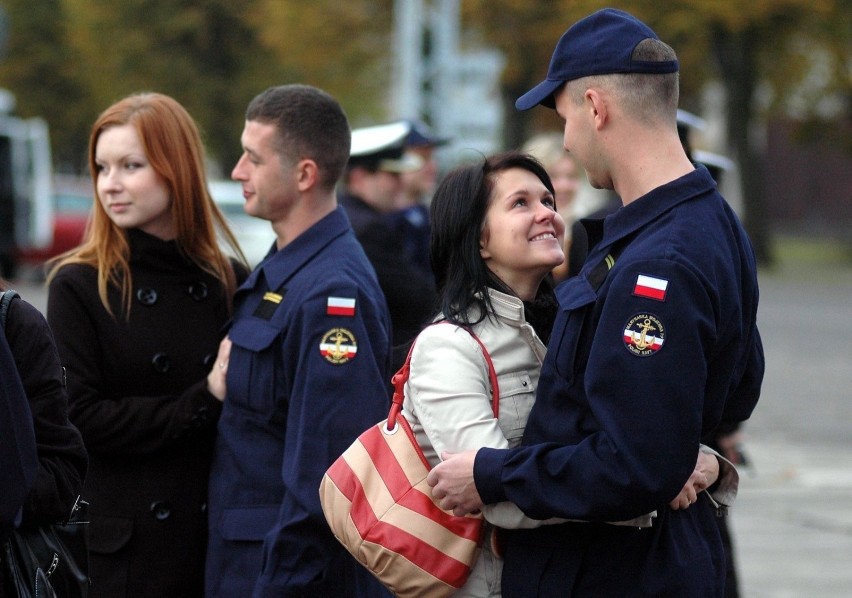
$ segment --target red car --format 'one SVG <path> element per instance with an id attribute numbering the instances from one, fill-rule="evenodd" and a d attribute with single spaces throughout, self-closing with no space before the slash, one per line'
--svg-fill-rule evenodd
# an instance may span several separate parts
<path id="1" fill-rule="evenodd" d="M 79 245 L 82 240 L 91 209 L 93 200 L 91 189 L 57 185 L 57 190 L 54 194 L 54 217 L 52 242 L 48 246 L 41 248 L 18 248 L 15 253 L 16 266 L 23 265 L 40 267 L 45 261 Z"/>

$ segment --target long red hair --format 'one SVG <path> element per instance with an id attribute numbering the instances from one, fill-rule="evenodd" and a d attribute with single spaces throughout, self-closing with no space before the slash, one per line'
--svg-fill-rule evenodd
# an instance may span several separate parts
<path id="1" fill-rule="evenodd" d="M 48 281 L 65 265 L 77 263 L 92 265 L 98 270 L 98 292 L 105 309 L 112 314 L 107 293 L 110 284 L 121 290 L 121 302 L 126 318 L 130 313 L 132 284 L 129 262 L 129 246 L 126 231 L 112 222 L 97 197 L 98 168 L 95 159 L 97 142 L 102 132 L 110 127 L 130 124 L 135 127 L 149 162 L 168 187 L 171 199 L 171 214 L 175 227 L 177 244 L 183 253 L 200 267 L 221 281 L 225 289 L 230 310 L 230 300 L 236 288 L 235 275 L 230 261 L 219 246 L 216 231 L 244 265 L 246 260 L 222 214 L 210 196 L 205 177 L 205 152 L 197 126 L 183 106 L 171 97 L 157 93 L 141 93 L 128 96 L 106 109 L 94 123 L 89 141 L 89 166 L 94 188 L 93 210 L 82 243 L 76 248 L 51 260 Z"/>

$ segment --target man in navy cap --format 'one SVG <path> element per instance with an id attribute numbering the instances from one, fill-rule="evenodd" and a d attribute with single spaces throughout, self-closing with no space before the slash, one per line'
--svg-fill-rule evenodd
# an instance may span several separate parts
<path id="1" fill-rule="evenodd" d="M 395 372 L 404 361 L 410 342 L 436 311 L 437 294 L 432 273 L 406 251 L 405 237 L 392 218 L 398 210 L 402 188 L 401 176 L 422 167 L 421 158 L 405 152 L 407 139 L 412 130 L 409 122 L 401 121 L 352 130 L 351 155 L 344 174 L 345 190 L 340 197 L 340 203 L 346 210 L 356 235 L 377 274 L 378 280 L 387 301 L 393 332 L 393 352 L 392 368 Z"/>
<path id="2" fill-rule="evenodd" d="M 515 502 L 529 517 L 585 520 L 505 533 L 503 596 L 722 596 L 726 563 L 715 519 L 722 510 L 705 491 L 687 510 L 665 508 L 694 471 L 696 445 L 721 424 L 748 419 L 757 401 L 764 370 L 762 346 L 755 322 L 759 295 L 752 247 L 737 217 L 719 194 L 709 173 L 688 160 L 677 134 L 678 64 L 675 53 L 650 28 L 627 13 L 606 8 L 574 24 L 558 42 L 545 80 L 515 102 L 522 111 L 540 104 L 555 109 L 565 122 L 564 145 L 583 165 L 593 186 L 615 190 L 624 206 L 602 220 L 586 222 L 590 251 L 582 271 L 556 289 L 559 309 L 522 447 L 508 450 L 483 449 L 450 457 L 431 471 L 430 481 L 443 506 L 461 514 L 501 500 Z M 655 510 L 659 513 L 651 528 L 618 527 L 596 522 L 627 519 Z"/>

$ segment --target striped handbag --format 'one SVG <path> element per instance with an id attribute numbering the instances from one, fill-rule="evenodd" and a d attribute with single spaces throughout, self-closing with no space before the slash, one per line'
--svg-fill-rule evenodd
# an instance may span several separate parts
<path id="1" fill-rule="evenodd" d="M 430 467 L 406 418 L 401 415 L 405 384 L 409 376 L 411 349 L 403 366 L 393 377 L 394 393 L 388 418 L 365 431 L 328 469 L 320 484 L 320 500 L 328 523 L 335 536 L 358 561 L 372 572 L 383 584 L 400 597 L 447 597 L 464 585 L 476 560 L 484 528 L 481 514 L 458 517 L 438 506 L 426 481 Z M 479 338 L 468 330 L 481 347 L 489 369 L 494 415 L 498 415 L 499 393 L 496 375 L 490 356 Z"/>

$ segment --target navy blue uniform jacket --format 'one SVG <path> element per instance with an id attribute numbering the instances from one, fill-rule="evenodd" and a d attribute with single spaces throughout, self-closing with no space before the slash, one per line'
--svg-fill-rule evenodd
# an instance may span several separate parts
<path id="1" fill-rule="evenodd" d="M 339 208 L 261 263 L 235 295 L 235 318 L 228 334 L 233 342 L 228 369 L 227 388 L 210 479 L 209 541 L 206 578 L 206 595 L 219 597 L 344 596 L 388 595 L 381 584 L 337 542 L 328 527 L 319 502 L 319 484 L 326 469 L 364 430 L 387 416 L 391 334 L 386 304 L 374 272 L 355 237 L 343 209 Z"/>
<path id="2" fill-rule="evenodd" d="M 475 462 L 475 482 L 485 503 L 511 500 L 532 518 L 561 517 L 591 521 L 625 520 L 657 509 L 659 516 L 651 529 L 624 528 L 598 523 L 571 523 L 508 533 L 503 582 L 504 596 L 616 595 L 621 596 L 720 596 L 724 585 L 724 555 L 706 492 L 688 511 L 671 511 L 666 505 L 684 485 L 695 465 L 699 440 L 722 422 L 748 419 L 758 399 L 764 368 L 762 345 L 756 325 L 758 290 L 753 250 L 741 224 L 717 190 L 705 168 L 701 168 L 656 189 L 602 220 L 589 222 L 590 254 L 580 275 L 561 284 L 556 291 L 560 307 L 522 447 L 507 451 L 480 449 Z M 609 253 L 623 251 L 598 289 L 590 279 Z"/>

